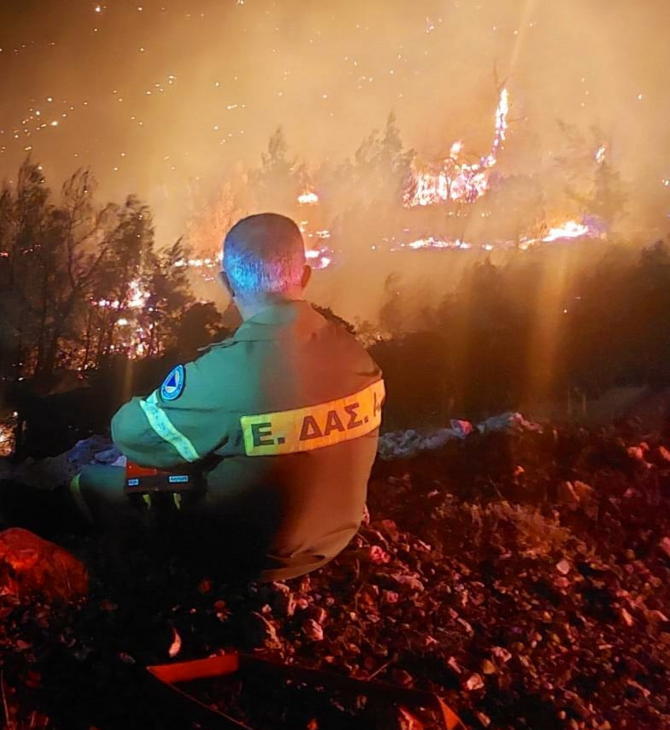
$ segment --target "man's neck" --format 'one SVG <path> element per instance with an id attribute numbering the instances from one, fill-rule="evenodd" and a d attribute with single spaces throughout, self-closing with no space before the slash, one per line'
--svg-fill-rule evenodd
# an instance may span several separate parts
<path id="1" fill-rule="evenodd" d="M 273 306 L 294 302 L 303 301 L 303 296 L 301 291 L 290 295 L 272 296 L 264 297 L 252 300 L 242 301 L 235 299 L 235 303 L 239 311 L 243 321 L 247 321 L 266 309 Z"/>

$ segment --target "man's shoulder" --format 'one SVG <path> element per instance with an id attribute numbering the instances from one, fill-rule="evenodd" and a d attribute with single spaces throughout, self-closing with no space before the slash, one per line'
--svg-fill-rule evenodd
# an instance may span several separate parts
<path id="1" fill-rule="evenodd" d="M 211 344 L 199 349 L 197 358 L 187 365 L 187 369 L 192 369 L 202 376 L 207 377 L 210 373 L 219 377 L 224 373 L 241 369 L 246 358 L 245 346 L 233 336 Z"/>
<path id="2" fill-rule="evenodd" d="M 224 349 L 229 348 L 240 342 L 236 340 L 234 334 L 224 339 L 213 342 L 198 349 L 199 355 L 199 359 L 206 354 Z"/>

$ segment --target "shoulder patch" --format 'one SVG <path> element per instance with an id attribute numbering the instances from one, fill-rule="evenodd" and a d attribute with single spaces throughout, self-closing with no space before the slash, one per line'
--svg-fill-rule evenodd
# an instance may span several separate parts
<path id="1" fill-rule="evenodd" d="M 184 366 L 180 364 L 173 369 L 168 375 L 161 386 L 160 393 L 162 399 L 166 401 L 173 401 L 180 397 L 185 387 L 185 370 Z"/>

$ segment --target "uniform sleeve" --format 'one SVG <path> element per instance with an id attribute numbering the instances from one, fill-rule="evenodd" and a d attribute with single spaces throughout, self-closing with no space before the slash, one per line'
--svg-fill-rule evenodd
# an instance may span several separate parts
<path id="1" fill-rule="evenodd" d="M 226 436 L 222 411 L 225 407 L 226 395 L 234 385 L 234 373 L 230 365 L 226 366 L 226 359 L 219 356 L 216 368 L 212 368 L 212 351 L 195 361 L 182 367 L 183 384 L 177 397 L 170 397 L 165 383 L 146 398 L 136 397 L 121 407 L 112 420 L 112 438 L 118 449 L 132 461 L 142 466 L 158 468 L 170 468 L 197 462 L 205 457 L 220 445 Z"/>

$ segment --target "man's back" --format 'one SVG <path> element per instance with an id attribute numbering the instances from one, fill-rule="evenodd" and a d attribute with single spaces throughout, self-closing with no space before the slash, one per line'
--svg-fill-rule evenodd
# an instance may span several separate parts
<path id="1" fill-rule="evenodd" d="M 266 578 L 286 578 L 315 569 L 339 553 L 355 534 L 363 513 L 369 474 L 376 452 L 383 388 L 380 370 L 361 345 L 342 328 L 321 316 L 305 301 L 287 301 L 268 307 L 244 323 L 232 338 L 210 348 L 199 360 L 186 366 L 181 375 L 180 393 L 174 400 L 164 388 L 153 396 L 158 415 L 164 414 L 175 433 L 162 435 L 163 455 L 151 465 L 172 467 L 180 463 L 174 452 L 185 453 L 188 461 L 205 457 L 207 495 L 184 512 L 184 522 L 193 532 L 192 537 L 215 563 L 220 548 L 222 564 L 231 559 L 231 545 L 238 551 L 237 560 L 253 557 Z M 139 406 L 150 423 L 151 411 L 136 398 L 119 413 L 113 423 L 114 437 L 125 453 L 141 462 L 152 461 L 151 449 L 139 443 L 154 435 L 138 433 Z"/>

